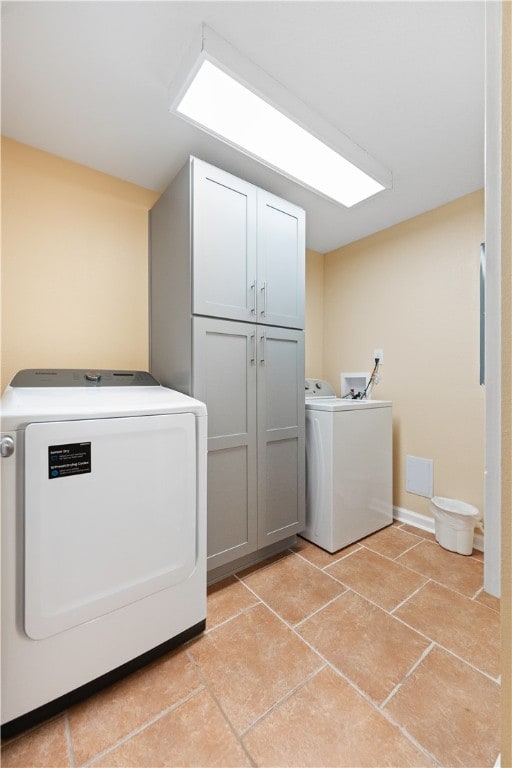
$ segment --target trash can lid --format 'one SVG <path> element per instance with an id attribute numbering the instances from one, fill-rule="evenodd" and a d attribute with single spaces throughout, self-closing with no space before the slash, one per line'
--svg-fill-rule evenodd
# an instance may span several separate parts
<path id="1" fill-rule="evenodd" d="M 435 496 L 430 501 L 437 507 L 445 511 L 456 513 L 461 515 L 480 518 L 481 516 L 479 509 L 474 506 L 459 500 Z"/>

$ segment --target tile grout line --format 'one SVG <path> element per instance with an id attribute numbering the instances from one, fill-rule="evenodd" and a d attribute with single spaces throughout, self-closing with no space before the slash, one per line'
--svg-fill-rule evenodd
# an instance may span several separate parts
<path id="1" fill-rule="evenodd" d="M 395 615 L 389 610 L 383 608 L 372 600 L 351 587 L 348 586 L 335 577 L 332 577 L 346 588 L 345 592 L 341 593 L 338 597 L 350 590 L 370 603 L 379 609 L 383 611 L 409 629 L 415 632 L 429 642 L 437 644 L 438 646 L 452 655 L 460 661 L 486 677 L 496 683 L 498 682 L 498 678 L 495 678 L 491 675 L 475 666 L 468 661 L 459 656 L 453 651 L 452 651 L 420 630 L 409 624 L 399 617 Z M 275 610 L 257 595 L 251 587 L 244 583 L 247 588 L 259 599 L 262 605 L 263 605 L 275 615 L 283 624 L 294 632 L 302 640 L 330 666 L 330 662 L 326 659 L 298 633 L 295 630 L 293 625 L 288 624 Z M 431 581 L 435 581 L 425 576 L 421 576 L 428 580 L 415 591 L 415 594 L 424 587 Z M 463 595 L 450 589 L 449 587 L 445 587 L 445 588 L 470 600 L 467 595 Z M 407 601 L 412 595 L 411 593 L 402 603 Z M 298 626 L 307 620 L 305 619 L 295 626 Z M 443 587 L 446 586 L 437 582 L 433 582 Z M 395 611 L 400 606 L 396 606 L 391 610 Z M 318 613 L 324 606 L 313 613 Z M 347 681 L 354 685 L 348 678 Z M 238 578 L 238 577 L 235 573 L 235 577 Z M 358 691 L 360 690 L 355 686 Z M 337 669 L 334 666 L 333 669 Z"/>
<path id="2" fill-rule="evenodd" d="M 378 713 L 386 719 L 390 724 L 398 729 L 402 734 L 406 738 L 423 754 L 432 762 L 437 766 L 438 763 L 429 752 L 406 731 L 400 724 L 395 721 L 387 710 L 381 709 L 379 704 L 374 700 L 362 689 L 344 673 L 325 657 L 304 638 L 301 638 L 313 652 L 317 654 L 325 663 L 323 668 L 328 667 L 339 677 L 342 679 Z"/>
<path id="3" fill-rule="evenodd" d="M 257 606 L 257 602 L 249 606 L 244 607 L 237 613 L 231 616 L 219 623 L 211 627 L 206 628 L 200 636 L 207 636 L 210 632 L 228 624 L 235 619 Z M 193 644 L 194 640 L 197 640 L 197 638 L 191 638 L 185 645 L 184 647 L 188 647 Z M 260 598 L 258 598 L 258 602 L 262 602 Z M 252 594 L 257 597 L 253 592 Z"/>
<path id="4" fill-rule="evenodd" d="M 462 662 L 478 673 L 484 676 L 492 682 L 498 685 L 501 685 L 500 680 L 500 675 L 494 677 L 489 673 L 477 667 L 473 664 L 457 654 L 456 652 L 444 646 L 436 640 L 432 641 L 441 649 L 445 651 L 455 658 Z"/>
<path id="5" fill-rule="evenodd" d="M 434 762 L 436 766 L 441 766 L 438 760 L 412 736 L 408 733 L 407 729 L 399 724 L 388 711 L 384 709 L 398 691 L 414 671 L 420 665 L 433 649 L 437 647 L 447 652 L 476 671 L 488 677 L 487 675 L 436 642 L 432 641 L 429 647 L 426 649 L 400 682 L 381 705 L 382 712 L 388 716 L 388 719 L 424 753 Z M 497 681 L 490 678 L 493 682 Z"/>
<path id="6" fill-rule="evenodd" d="M 495 678 L 491 675 L 483 670 L 477 667 L 466 659 L 460 656 L 454 651 L 431 637 L 421 630 L 408 623 L 398 616 L 392 616 L 394 618 L 409 629 L 411 629 L 426 640 L 433 643 L 440 648 L 456 658 L 477 672 L 483 675 L 497 684 L 499 680 L 499 676 Z"/>
<path id="7" fill-rule="evenodd" d="M 469 600 L 475 603 L 477 602 L 470 595 L 466 594 L 431 577 L 428 577 L 430 582 L 431 581 L 437 585 Z M 494 610 L 480 603 L 477 604 L 489 610 Z"/>
<path id="8" fill-rule="evenodd" d="M 427 586 L 431 579 L 427 579 L 427 581 L 421 585 L 397 605 L 389 611 L 389 614 L 395 618 L 397 618 L 393 613 L 400 608 L 409 601 L 412 597 L 416 595 L 426 586 Z"/>
<path id="9" fill-rule="evenodd" d="M 326 569 L 348 558 L 354 554 L 358 551 L 364 547 L 361 544 L 357 549 L 352 552 L 346 554 L 341 556 L 336 560 L 330 562 L 323 566 L 317 564 L 310 560 L 300 553 L 291 551 L 295 556 L 299 557 L 302 561 L 318 570 L 319 572 L 332 577 L 331 574 L 327 573 Z M 352 544 L 347 546 L 353 546 Z"/>
<path id="10" fill-rule="evenodd" d="M 289 624 L 275 611 L 248 585 L 235 573 L 235 578 L 245 586 L 257 600 L 256 604 L 245 608 L 226 620 L 207 630 L 205 634 L 226 624 L 260 604 L 263 605 L 300 639 L 305 643 L 316 656 L 324 661 L 323 666 L 316 670 L 279 700 L 272 705 L 268 710 L 261 715 L 244 731 L 239 736 L 206 681 L 200 669 L 192 657 L 193 664 L 199 672 L 200 676 L 203 681 L 204 688 L 198 688 L 187 697 L 177 702 L 146 723 L 141 728 L 135 729 L 129 734 L 101 753 L 95 756 L 89 763 L 85 763 L 84 766 L 92 765 L 105 755 L 140 733 L 163 717 L 200 693 L 200 691 L 206 689 L 215 701 L 229 726 L 251 763 L 255 765 L 254 760 L 244 746 L 242 740 L 255 726 L 269 715 L 275 709 L 281 705 L 326 667 L 330 668 L 365 699 L 371 706 L 382 714 L 396 727 L 425 755 L 432 759 L 428 752 L 397 723 L 383 709 L 393 697 L 397 691 L 405 681 L 419 665 L 437 643 L 430 638 L 397 617 L 391 612 L 374 603 L 370 600 L 368 601 L 420 635 L 431 641 L 431 643 L 381 705 L 377 705 L 371 698 L 332 664 L 327 660 L 295 630 L 313 616 L 335 601 L 343 594 L 351 589 L 337 578 L 327 573 L 332 579 L 344 587 L 344 591 L 314 611 L 295 625 Z M 361 549 L 364 545 L 357 549 L 322 568 L 301 555 L 292 551 L 291 553 L 297 556 L 323 573 L 324 569 L 348 557 Z M 456 654 L 440 645 L 445 650 L 453 656 L 496 683 L 496 679 L 478 669 Z M 430 581 L 436 581 L 423 576 L 428 580 L 392 610 L 395 611 L 416 594 Z M 68 752 L 73 747 L 69 743 L 71 737 L 69 723 L 66 715 L 66 733 L 68 740 Z M 472 600 L 482 591 L 481 587 L 473 597 L 454 591 L 462 596 Z M 399 557 L 417 546 L 419 542 L 397 557 Z M 187 649 L 186 653 L 190 660 L 191 655 Z M 265 567 L 269 567 L 275 563 L 270 563 Z M 452 589 L 442 584 L 446 589 Z M 365 596 L 361 595 L 364 599 L 369 600 Z M 392 558 L 388 559 L 393 562 Z"/>
<path id="11" fill-rule="evenodd" d="M 95 764 L 99 760 L 141 733 L 167 715 L 192 699 L 204 690 L 204 686 L 199 686 L 187 696 L 179 700 L 172 705 L 159 712 L 156 716 L 147 721 L 142 725 L 134 729 L 113 744 L 96 754 L 88 760 L 80 764 L 80 768 L 89 768 Z"/>
<path id="12" fill-rule="evenodd" d="M 398 724 L 394 720 L 386 710 L 381 710 L 378 704 L 364 691 L 353 681 L 349 678 L 331 662 L 325 657 L 308 641 L 297 632 L 293 627 L 289 625 L 263 600 L 261 600 L 262 604 L 269 610 L 287 627 L 300 639 L 306 644 L 309 648 L 323 663 L 323 667 L 313 674 L 318 674 L 323 668 L 328 667 L 338 676 L 342 679 L 354 690 L 377 712 L 386 719 L 389 723 L 395 727 L 423 754 L 432 762 L 437 766 L 438 762 L 428 753 L 423 746 L 409 735 L 407 731 Z M 426 638 L 431 642 L 431 638 Z"/>
<path id="13" fill-rule="evenodd" d="M 400 558 L 408 553 L 405 552 L 397 556 L 398 557 L 392 562 L 397 562 L 403 567 L 416 573 L 420 571 L 416 571 L 410 566 L 400 563 Z M 470 556 L 462 556 L 465 561 L 477 563 L 483 566 L 483 562 L 477 559 Z M 433 542 L 423 538 L 423 543 L 431 544 L 445 552 L 449 551 L 443 549 L 437 542 Z M 418 542 L 417 546 L 422 543 L 422 542 Z M 451 554 L 456 554 L 453 552 L 449 552 Z"/>
<path id="14" fill-rule="evenodd" d="M 258 598 L 261 604 L 267 608 L 273 615 L 279 619 L 279 621 L 292 631 L 293 631 L 293 625 L 290 624 L 281 616 L 264 600 L 254 591 L 252 587 L 251 587 L 240 579 L 246 588 L 250 590 L 250 592 Z"/>
<path id="15" fill-rule="evenodd" d="M 69 768 L 75 768 L 76 763 L 75 758 L 73 742 L 69 718 L 69 712 L 67 709 L 64 713 L 64 723 L 68 754 L 69 762 Z"/>
<path id="16" fill-rule="evenodd" d="M 488 608 L 496 613 L 500 614 L 500 608 L 496 609 L 477 599 L 482 593 L 489 594 L 485 592 L 483 585 L 473 596 L 471 600 L 479 605 L 483 605 L 484 607 Z M 493 597 L 501 603 L 500 598 L 495 598 L 497 597 L 490 595 Z"/>
<path id="17" fill-rule="evenodd" d="M 292 629 L 296 629 L 316 615 L 339 599 L 343 595 L 350 590 L 347 586 L 342 592 L 331 599 L 327 602 L 316 609 L 310 614 L 300 621 L 293 625 L 289 625 Z M 342 582 L 336 582 L 340 584 Z M 345 586 L 344 584 L 340 586 Z"/>
<path id="18" fill-rule="evenodd" d="M 392 558 L 393 562 L 397 561 L 397 559 L 408 553 L 414 549 L 419 546 L 424 539 L 420 539 L 420 540 L 416 542 L 402 552 L 401 552 L 394 558 Z"/>
<path id="19" fill-rule="evenodd" d="M 421 585 L 418 589 L 397 606 L 391 610 L 386 609 L 352 587 L 348 587 L 346 591 L 350 591 L 362 598 L 376 608 L 382 611 L 430 643 L 434 643 L 444 650 L 451 653 L 457 658 L 478 672 L 495 681 L 496 679 L 473 665 L 437 641 L 433 639 L 415 626 L 408 624 L 405 620 L 398 616 L 394 615 L 393 611 L 402 606 L 407 600 L 426 586 L 430 580 Z"/>
<path id="20" fill-rule="evenodd" d="M 1 744 L 1 750 L 5 749 L 16 742 L 23 739 L 29 735 L 34 733 L 39 730 L 44 726 L 53 722 L 55 722 L 63 717 L 67 710 L 62 710 L 51 716 L 47 719 L 36 723 L 8 738 L 2 739 Z M 0 764 L 1 766 L 1 759 Z"/>
<path id="21" fill-rule="evenodd" d="M 435 642 L 431 641 L 430 645 L 427 647 L 419 657 L 412 665 L 402 678 L 388 695 L 384 701 L 379 705 L 379 709 L 383 710 L 396 693 L 410 676 L 413 672 L 423 661 L 435 646 Z"/>
<path id="22" fill-rule="evenodd" d="M 337 560 L 323 567 L 321 567 L 310 561 L 306 558 L 302 556 L 298 553 L 292 553 L 297 556 L 304 562 L 308 565 L 313 567 L 320 572 L 334 580 L 339 582 L 340 581 L 326 571 L 326 567 L 327 568 L 338 563 L 342 560 L 346 559 L 363 547 L 358 547 L 358 549 L 346 555 L 341 557 Z"/>
<path id="23" fill-rule="evenodd" d="M 324 665 L 310 673 L 306 678 L 289 691 L 264 712 L 256 718 L 256 720 L 248 726 L 245 730 L 240 733 L 240 738 L 244 738 L 263 720 L 273 711 L 284 703 L 296 693 L 304 687 L 328 665 L 324 664 Z"/>
<path id="24" fill-rule="evenodd" d="M 382 710 L 382 714 L 386 717 L 387 721 L 399 731 L 405 738 L 409 740 L 412 745 L 432 763 L 433 768 L 446 768 L 436 757 L 433 753 L 432 753 L 423 745 L 403 726 L 396 721 L 394 719 L 386 710 Z"/>
<path id="25" fill-rule="evenodd" d="M 194 658 L 193 654 L 187 650 L 186 653 L 187 657 L 194 667 L 202 680 L 206 690 L 212 698 L 214 702 L 242 750 L 249 760 L 250 764 L 255 768 L 256 763 L 242 741 L 242 736 L 237 731 L 224 709 L 215 693 L 211 688 L 201 668 Z"/>
<path id="26" fill-rule="evenodd" d="M 339 670 L 311 644 L 311 643 L 298 633 L 294 627 L 286 622 L 274 609 L 263 600 L 260 602 L 288 629 L 310 649 L 323 664 L 313 675 L 318 673 L 322 669 L 328 666 L 339 675 L 365 698 L 371 703 L 373 704 L 372 700 L 368 697 L 366 693 L 358 688 L 357 685 L 344 676 L 344 674 Z M 253 591 L 249 586 L 248 588 Z"/>
<path id="27" fill-rule="evenodd" d="M 390 558 L 376 551 L 371 549 L 363 544 L 361 546 L 387 560 L 398 564 L 410 571 L 414 573 L 419 574 L 430 579 L 433 577 L 426 576 L 422 573 L 413 569 L 413 568 L 400 562 L 400 558 L 402 557 L 410 551 L 418 546 L 423 542 L 430 544 L 436 544 L 428 539 L 422 538 L 416 544 L 407 550 L 396 556 L 396 558 Z M 483 562 L 471 556 L 464 558 L 467 560 L 481 563 Z M 452 588 L 440 582 L 442 586 L 447 586 L 447 588 Z M 415 533 L 410 535 L 416 535 Z M 458 594 L 464 594 L 463 592 Z M 453 591 L 458 591 L 454 589 Z"/>
<path id="28" fill-rule="evenodd" d="M 441 581 L 438 581 L 430 576 L 426 576 L 418 571 L 412 571 L 427 580 L 423 586 L 416 590 L 407 597 L 392 609 L 394 611 L 398 610 L 405 603 L 417 592 L 424 587 L 430 582 L 443 589 L 446 589 L 454 594 L 464 598 L 477 605 L 478 607 L 485 608 L 489 611 L 492 611 L 499 614 L 499 612 L 485 604 L 475 600 L 475 595 L 472 597 L 461 592 L 459 590 L 449 586 Z M 477 594 L 483 591 L 483 587 L 476 593 Z"/>
<path id="29" fill-rule="evenodd" d="M 254 589 L 240 579 L 240 580 L 244 585 L 254 596 L 258 598 L 259 602 L 267 608 L 274 615 L 288 628 L 294 632 L 294 627 L 298 626 L 333 602 L 350 589 L 344 584 L 334 577 L 330 577 L 344 588 L 344 590 L 314 611 L 309 615 L 303 619 L 302 619 L 294 625 L 288 622 L 274 609 L 254 591 Z M 301 637 L 297 632 L 297 637 Z"/>
<path id="30" fill-rule="evenodd" d="M 419 575 L 424 578 L 437 584 L 457 594 L 467 598 L 473 601 L 473 597 L 456 589 L 453 587 L 436 579 L 429 575 L 427 575 L 418 570 L 414 570 L 414 569 L 400 562 L 399 560 L 405 552 L 400 555 L 394 560 L 387 558 L 390 562 L 394 562 L 414 574 Z M 482 591 L 484 587 L 480 587 L 480 591 Z M 379 552 L 374 554 L 380 554 Z M 382 557 L 386 556 L 380 555 Z"/>
<path id="31" fill-rule="evenodd" d="M 306 562 L 318 569 L 319 571 L 324 572 L 324 569 L 330 566 L 338 563 L 342 560 L 348 558 L 348 557 L 361 549 L 363 545 L 358 545 L 357 549 L 352 552 L 342 555 L 338 558 L 330 562 L 323 566 L 319 565 L 305 557 L 304 555 L 299 552 L 293 552 L 293 550 L 289 550 L 295 555 L 296 555 Z M 349 546 L 356 546 L 355 545 L 346 545 Z"/>
<path id="32" fill-rule="evenodd" d="M 335 667 L 329 661 L 325 660 L 326 665 L 334 671 L 334 673 L 341 677 L 343 679 L 366 700 L 369 702 L 372 707 L 378 711 L 395 727 L 423 754 L 431 761 L 434 765 L 439 766 L 440 764 L 436 758 L 432 755 L 413 737 L 407 732 L 407 730 L 397 723 L 394 720 L 390 715 L 387 710 L 382 710 L 362 691 L 349 679 Z M 430 652 L 436 645 L 440 648 L 459 660 L 462 664 L 463 663 L 478 673 L 482 674 L 489 679 L 494 683 L 499 682 L 499 678 L 496 679 L 479 669 L 472 664 L 466 660 L 458 656 L 457 654 L 441 645 L 417 629 L 409 625 L 401 619 L 390 612 L 374 603 L 362 594 L 361 596 L 366 600 L 382 610 L 386 613 L 394 618 L 402 624 L 410 629 L 415 632 L 429 642 L 429 647 L 424 651 L 422 655 L 407 673 L 406 677 L 408 677 L 414 670 Z M 471 600 L 472 598 L 464 594 L 457 591 L 446 585 L 436 581 L 422 574 L 418 574 L 426 579 L 425 583 L 418 588 L 415 592 L 410 595 L 399 605 L 392 609 L 394 611 L 409 599 L 427 584 L 431 581 L 461 596 Z M 262 604 L 264 605 L 282 621 L 287 626 L 296 634 L 294 627 L 290 627 L 275 611 L 262 600 Z M 315 654 L 321 658 L 323 658 L 321 654 L 314 648 L 302 637 L 298 635 L 310 648 Z M 384 707 L 391 699 L 393 695 L 389 695 L 385 701 L 381 706 Z M 330 563 L 328 566 L 324 566 L 324 568 L 319 568 L 320 571 L 324 571 L 324 569 L 335 563 Z M 334 577 L 336 581 L 337 581 L 346 587 L 346 585 L 338 579 Z M 310 562 L 305 558 L 297 553 L 293 553 L 298 555 L 302 559 Z M 305 621 L 307 620 L 305 619 L 297 625 L 297 627 Z M 403 678 L 399 686 L 406 680 Z M 358 549 L 349 554 L 356 554 L 354 553 L 360 549 Z M 419 573 L 411 570 L 412 569 L 406 568 L 414 573 Z M 313 562 L 309 564 L 315 565 Z M 358 594 L 355 590 L 351 590 Z M 392 694 L 396 693 L 396 689 Z M 250 590 L 255 594 L 252 589 Z M 348 589 L 352 589 L 350 586 Z M 321 608 L 317 610 L 323 610 Z M 345 556 L 348 557 L 349 555 Z M 318 611 L 314 612 L 317 613 Z"/>
<path id="33" fill-rule="evenodd" d="M 367 601 L 372 605 L 377 608 L 392 616 L 391 611 L 396 609 L 397 606 L 391 609 L 385 608 L 377 603 L 372 599 L 360 592 L 352 586 L 348 585 L 342 581 L 338 578 L 333 576 L 334 579 L 348 590 L 352 591 L 360 597 Z M 422 577 L 427 579 L 427 581 L 419 587 L 414 591 L 416 592 L 423 587 L 429 582 L 427 577 Z M 402 603 L 409 598 L 407 596 Z"/>
<path id="34" fill-rule="evenodd" d="M 483 586 L 477 590 L 471 597 L 470 599 L 471 599 L 476 602 L 475 598 L 483 591 Z M 487 605 L 486 607 L 488 607 Z"/>

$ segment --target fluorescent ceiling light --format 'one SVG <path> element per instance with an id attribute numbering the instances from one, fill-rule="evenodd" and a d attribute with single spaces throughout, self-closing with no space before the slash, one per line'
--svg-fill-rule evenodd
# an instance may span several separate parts
<path id="1" fill-rule="evenodd" d="M 337 145 L 349 151 L 343 153 L 362 158 L 366 165 L 377 170 L 376 175 L 388 181 L 390 174 L 360 148 L 315 115 L 271 78 L 249 62 L 207 28 L 203 27 L 200 54 L 195 56 L 192 68 L 186 70 L 184 79 L 174 97 L 171 109 L 194 124 L 299 183 L 349 208 L 385 189 L 389 184 L 382 184 L 332 148 Z M 210 55 L 205 49 L 205 42 L 210 42 L 222 51 L 230 64 L 229 74 L 225 65 L 219 66 L 218 57 Z M 301 126 L 313 124 L 317 134 L 327 136 L 330 146 Z M 301 125 L 283 112 L 302 115 Z M 282 112 L 270 102 L 286 105 Z M 269 101 L 254 92 L 270 94 Z M 255 82 L 254 90 L 241 82 Z M 231 75 L 233 71 L 243 73 L 236 77 Z M 264 88 L 257 86 L 263 82 Z"/>

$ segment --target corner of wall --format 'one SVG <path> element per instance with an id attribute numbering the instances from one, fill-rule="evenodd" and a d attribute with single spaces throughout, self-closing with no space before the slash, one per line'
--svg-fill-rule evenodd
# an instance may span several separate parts
<path id="1" fill-rule="evenodd" d="M 306 256 L 306 378 L 323 378 L 323 366 L 324 312 L 323 308 L 324 300 L 324 254 L 307 248 Z"/>

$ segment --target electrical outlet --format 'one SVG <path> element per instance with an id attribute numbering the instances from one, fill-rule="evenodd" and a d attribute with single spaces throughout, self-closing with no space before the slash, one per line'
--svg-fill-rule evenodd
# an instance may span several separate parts
<path id="1" fill-rule="evenodd" d="M 374 349 L 374 359 L 378 359 L 381 365 L 382 364 L 384 363 L 383 349 Z"/>

